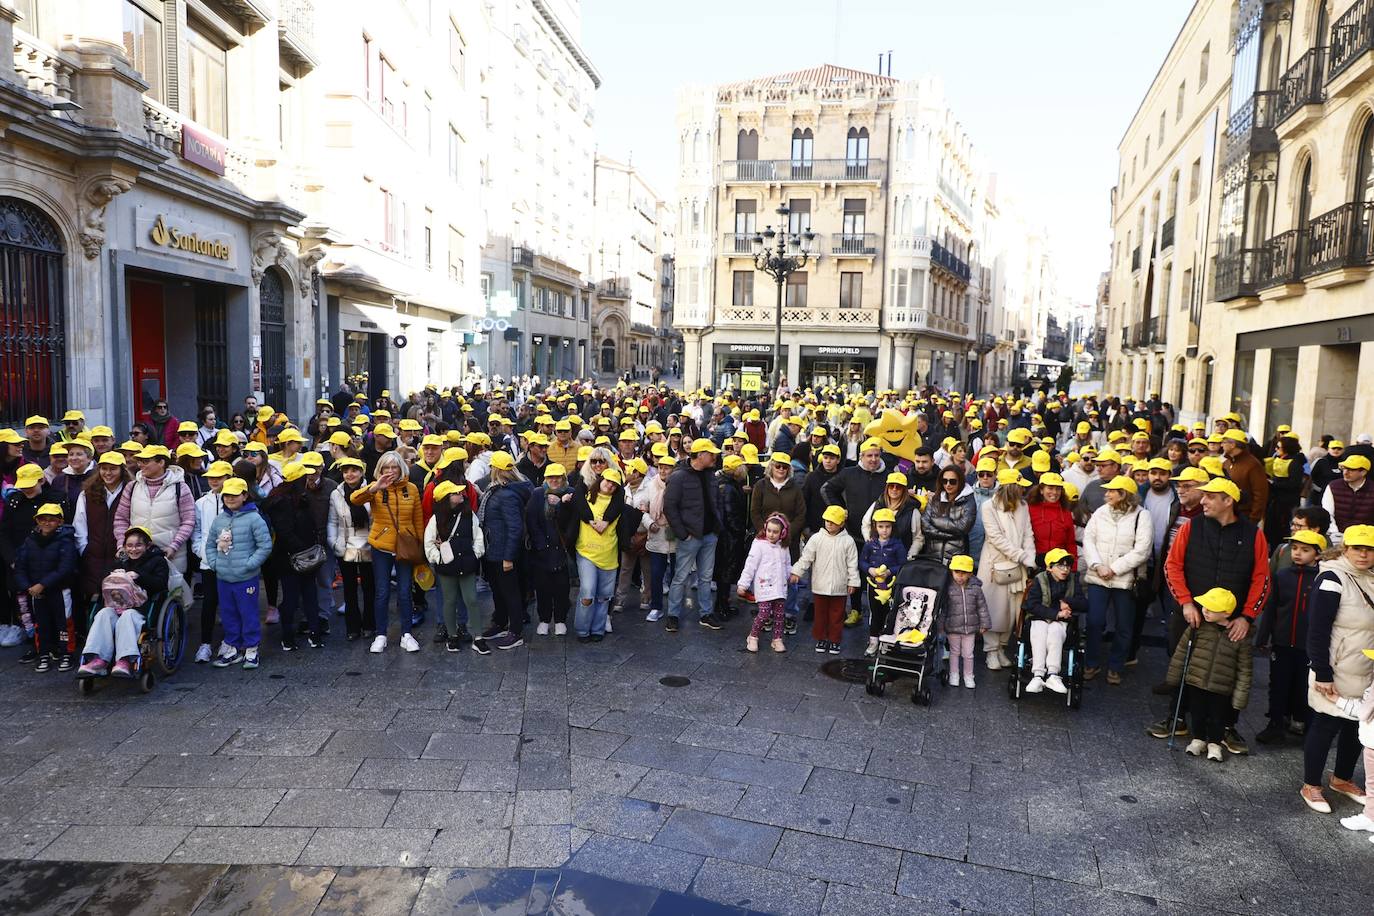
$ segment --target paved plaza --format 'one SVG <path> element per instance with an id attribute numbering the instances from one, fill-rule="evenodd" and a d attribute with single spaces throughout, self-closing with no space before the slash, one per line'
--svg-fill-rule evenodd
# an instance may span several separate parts
<path id="1" fill-rule="evenodd" d="M 5 912 L 131 912 L 131 898 L 157 900 L 170 912 L 218 913 L 269 906 L 276 912 L 497 912 L 624 913 L 946 914 L 1369 913 L 1374 882 L 1371 844 L 1301 805 L 1299 748 L 1263 749 L 1218 765 L 1187 757 L 1142 733 L 1167 703 L 1147 690 L 1162 672 L 1163 651 L 1154 646 L 1120 689 L 1094 681 L 1077 713 L 1044 696 L 1012 702 L 1002 677 L 981 674 L 978 690 L 938 688 L 932 708 L 914 707 L 901 681 L 879 699 L 838 677 L 800 634 L 786 656 L 745 653 L 740 618 L 718 634 L 688 624 L 675 636 L 627 611 L 599 646 L 537 636 L 526 648 L 482 658 L 470 652 L 369 655 L 361 642 L 283 656 L 273 645 L 256 673 L 191 665 L 144 697 L 131 683 L 107 682 L 83 699 L 67 674 L 37 675 L 7 649 L 0 666 L 6 709 L 0 795 L 0 905 Z M 1257 688 L 1241 730 L 1256 732 L 1268 665 L 1257 659 Z M 1354 813 L 1354 804 L 1337 798 L 1336 815 Z"/>

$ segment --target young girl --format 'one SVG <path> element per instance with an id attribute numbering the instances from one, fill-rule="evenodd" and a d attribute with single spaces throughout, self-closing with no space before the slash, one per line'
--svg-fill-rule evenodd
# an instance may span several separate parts
<path id="1" fill-rule="evenodd" d="M 809 571 L 814 602 L 813 636 L 817 639 L 815 649 L 817 653 L 839 654 L 847 596 L 855 594 L 860 582 L 858 571 L 858 549 L 844 527 L 848 514 L 842 506 L 829 506 L 823 514 L 824 530 L 816 533 L 808 540 L 797 563 L 792 567 L 791 582 L 798 583 Z"/>
<path id="2" fill-rule="evenodd" d="M 239 476 L 226 479 L 219 490 L 224 509 L 211 525 L 206 538 L 206 568 L 215 573 L 224 639 L 213 665 L 222 668 L 241 662 L 246 669 L 258 668 L 261 631 L 258 609 L 260 571 L 272 552 L 272 539 L 267 524 L 254 506 L 247 505 L 248 483 Z"/>
<path id="3" fill-rule="evenodd" d="M 34 513 L 34 528 L 19 548 L 14 562 L 13 573 L 18 592 L 26 597 L 36 630 L 38 657 L 35 671 L 48 672 L 56 663 L 63 672 L 72 668 L 66 640 L 66 600 L 63 596 L 75 577 L 77 561 L 74 532 L 63 524 L 63 509 L 55 503 L 44 503 Z"/>
<path id="4" fill-rule="evenodd" d="M 484 553 L 484 542 L 481 527 L 477 525 L 466 494 L 466 487 L 444 479 L 434 490 L 434 513 L 425 528 L 424 547 L 426 558 L 435 571 L 443 600 L 442 605 L 443 622 L 447 633 L 446 648 L 448 652 L 459 652 L 467 640 L 472 616 L 479 613 L 476 595 L 476 582 L 479 562 Z"/>
<path id="5" fill-rule="evenodd" d="M 766 520 L 763 529 L 751 544 L 737 588 L 740 597 L 749 601 L 748 594 L 752 590 L 758 610 L 745 646 L 749 652 L 758 652 L 758 636 L 767 625 L 772 624 L 771 648 L 776 652 L 786 651 L 781 637 L 790 570 L 789 525 L 785 516 L 780 513 L 772 513 Z"/>
<path id="6" fill-rule="evenodd" d="M 949 644 L 950 686 L 959 687 L 961 682 L 961 661 L 963 673 L 963 686 L 975 688 L 973 653 L 976 636 L 987 632 L 991 625 L 990 615 L 980 580 L 973 575 L 974 563 L 970 555 L 958 555 L 950 559 L 951 580 L 946 590 L 946 614 L 941 624 Z"/>
<path id="7" fill-rule="evenodd" d="M 82 663 L 78 676 L 95 677 L 111 674 L 118 677 L 134 677 L 139 657 L 138 639 L 145 617 L 139 609 L 149 598 L 167 590 L 170 576 L 170 566 L 162 550 L 153 544 L 150 535 L 141 527 L 133 527 L 126 532 L 123 548 L 117 555 L 112 570 L 102 583 L 102 598 L 104 605 L 93 620 L 82 655 Z M 113 669 L 106 668 L 113 659 Z"/>
<path id="8" fill-rule="evenodd" d="M 1033 618 L 1030 631 L 1033 677 L 1026 687 L 1026 693 L 1040 693 L 1047 687 L 1055 693 L 1064 694 L 1069 690 L 1059 675 L 1063 647 L 1067 633 L 1067 622 L 1075 614 L 1087 614 L 1087 603 L 1082 586 L 1073 570 L 1073 557 L 1064 548 L 1053 548 L 1044 555 L 1046 569 L 1031 580 L 1024 605 L 1025 612 Z"/>
<path id="9" fill-rule="evenodd" d="M 888 602 L 880 601 L 877 592 L 886 591 L 890 597 L 893 582 L 905 559 L 908 546 L 893 534 L 898 516 L 891 508 L 884 507 L 874 510 L 871 516 L 873 536 L 867 540 L 860 554 L 859 565 L 860 576 L 865 580 L 870 616 L 870 634 L 866 654 L 871 655 L 876 653 L 880 635 L 886 630 Z M 876 585 L 872 578 L 873 571 L 880 567 L 884 569 L 885 575 Z"/>
<path id="10" fill-rule="evenodd" d="M 200 569 L 203 595 L 201 602 L 201 642 L 195 657 L 195 663 L 209 663 L 214 656 L 213 633 L 218 611 L 218 590 L 214 572 L 205 566 L 205 541 L 210 525 L 223 508 L 220 493 L 223 484 L 233 473 L 232 466 L 225 461 L 216 461 L 206 470 L 204 478 L 210 489 L 196 500 L 195 524 L 189 546 Z"/>
<path id="11" fill-rule="evenodd" d="M 1180 639 L 1171 661 L 1166 681 L 1171 686 L 1178 686 L 1183 680 L 1184 660 L 1191 642 L 1192 648 L 1186 676 L 1187 706 L 1193 715 L 1192 740 L 1186 749 L 1188 754 L 1219 762 L 1223 760 L 1222 741 L 1231 709 L 1243 709 L 1247 703 L 1252 677 L 1252 657 L 1250 636 L 1235 642 L 1228 637 L 1227 625 L 1236 608 L 1236 599 L 1229 590 L 1214 588 L 1193 599 L 1203 612 L 1204 620 L 1189 638 Z"/>

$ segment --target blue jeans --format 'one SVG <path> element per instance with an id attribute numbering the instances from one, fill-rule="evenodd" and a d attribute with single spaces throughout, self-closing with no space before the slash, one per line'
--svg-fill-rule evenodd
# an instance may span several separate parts
<path id="1" fill-rule="evenodd" d="M 650 593 L 650 609 L 662 610 L 663 606 L 665 577 L 668 571 L 670 554 L 664 553 L 656 553 L 649 551 L 651 584 Z"/>
<path id="2" fill-rule="evenodd" d="M 677 541 L 676 554 L 676 569 L 671 581 L 668 602 L 668 615 L 677 618 L 682 616 L 689 579 L 695 574 L 698 613 L 702 615 L 710 614 L 713 604 L 712 591 L 717 535 L 713 533 L 700 538 L 691 537 Z"/>
<path id="3" fill-rule="evenodd" d="M 1113 618 L 1114 631 L 1107 663 L 1108 671 L 1120 673 L 1124 668 L 1130 646 L 1135 612 L 1134 596 L 1131 590 L 1112 588 L 1091 584 L 1086 587 L 1088 606 L 1086 667 L 1101 667 L 1100 655 L 1102 639 L 1109 617 Z"/>
<path id="4" fill-rule="evenodd" d="M 397 590 L 398 615 L 403 633 L 411 632 L 413 611 L 412 596 L 413 564 L 397 560 L 394 554 L 374 548 L 372 552 L 375 584 L 375 613 L 376 633 L 383 636 L 387 634 L 389 619 L 389 608 L 391 596 L 391 577 L 394 568 L 397 578 Z"/>
<path id="5" fill-rule="evenodd" d="M 608 605 L 615 591 L 618 569 L 602 569 L 585 556 L 578 554 L 576 558 L 579 572 L 579 600 L 574 617 L 574 629 L 579 636 L 604 634 L 607 620 Z"/>

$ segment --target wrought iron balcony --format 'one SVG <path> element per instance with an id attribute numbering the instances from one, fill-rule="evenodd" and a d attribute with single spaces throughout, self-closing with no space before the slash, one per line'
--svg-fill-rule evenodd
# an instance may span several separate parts
<path id="1" fill-rule="evenodd" d="M 630 281 L 626 278 L 610 278 L 600 282 L 596 288 L 601 297 L 607 298 L 629 299 L 631 295 Z"/>
<path id="2" fill-rule="evenodd" d="M 1326 97 L 1324 86 L 1324 68 L 1327 52 L 1326 47 L 1317 47 L 1310 50 L 1300 57 L 1286 72 L 1280 81 L 1278 106 L 1275 115 L 1277 124 L 1281 124 L 1306 105 L 1323 103 Z"/>
<path id="3" fill-rule="evenodd" d="M 1171 216 L 1162 224 L 1160 235 L 1160 250 L 1162 251 L 1174 246 L 1175 242 L 1175 225 L 1176 217 Z"/>
<path id="4" fill-rule="evenodd" d="M 1374 0 L 1359 0 L 1332 24 L 1330 43 L 1330 64 L 1326 80 L 1328 84 L 1353 65 L 1366 53 L 1374 49 Z"/>
<path id="5" fill-rule="evenodd" d="M 1308 224 L 1305 242 L 1306 250 L 1301 263 L 1304 275 L 1315 274 L 1344 267 L 1374 264 L 1374 253 L 1371 249 L 1370 217 L 1374 209 L 1374 202 L 1351 202 L 1314 218 Z"/>
<path id="6" fill-rule="evenodd" d="M 971 269 L 967 263 L 937 241 L 933 241 L 931 248 L 931 264 L 948 272 L 966 284 L 970 281 Z"/>
<path id="7" fill-rule="evenodd" d="M 996 336 L 990 333 L 980 333 L 977 348 L 980 352 L 985 353 L 991 351 L 996 347 L 997 341 Z"/>
<path id="8" fill-rule="evenodd" d="M 741 183 L 808 182 L 878 182 L 884 176 L 884 160 L 871 158 L 866 160 L 838 159 L 806 160 L 731 160 L 722 162 L 722 177 L 725 182 Z"/>
<path id="9" fill-rule="evenodd" d="M 755 252 L 753 241 L 756 233 L 744 233 L 730 232 L 723 234 L 721 249 L 721 255 L 725 257 L 753 257 Z M 820 246 L 819 237 L 814 237 L 809 241 L 803 236 L 795 236 L 798 247 L 791 250 L 798 251 L 805 251 L 808 255 L 820 255 Z"/>
<path id="10" fill-rule="evenodd" d="M 512 248 L 511 262 L 515 266 L 520 266 L 530 268 L 534 267 L 534 252 L 528 247 L 517 246 Z"/>
<path id="11" fill-rule="evenodd" d="M 1257 289 L 1257 279 L 1261 263 L 1266 249 L 1254 248 L 1241 250 L 1225 255 L 1218 255 L 1215 260 L 1215 298 L 1219 301 L 1227 301 L 1254 295 Z"/>
<path id="12" fill-rule="evenodd" d="M 1260 262 L 1257 280 L 1257 288 L 1263 289 L 1286 284 L 1299 282 L 1302 275 L 1301 265 L 1306 233 L 1300 229 L 1293 229 L 1278 235 L 1268 240 L 1265 246 L 1265 253 Z"/>
<path id="13" fill-rule="evenodd" d="M 1242 155 L 1278 151 L 1278 140 L 1275 131 L 1279 94 L 1279 90 L 1265 90 L 1257 92 L 1234 112 L 1228 121 L 1224 162 L 1229 164 Z"/>
<path id="14" fill-rule="evenodd" d="M 313 69 L 319 64 L 314 47 L 314 33 L 315 11 L 313 0 L 281 0 L 279 7 L 278 29 L 280 50 L 283 55 L 305 69 Z"/>
<path id="15" fill-rule="evenodd" d="M 841 257 L 872 257 L 876 255 L 880 245 L 877 233 L 834 233 L 832 237 L 832 254 Z"/>

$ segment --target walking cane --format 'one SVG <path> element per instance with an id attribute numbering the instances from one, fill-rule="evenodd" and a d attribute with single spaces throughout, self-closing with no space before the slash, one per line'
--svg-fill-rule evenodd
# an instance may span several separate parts
<path id="1" fill-rule="evenodd" d="M 1175 743 L 1175 735 L 1179 719 L 1184 691 L 1186 687 L 1186 678 L 1190 664 L 1197 630 L 1190 627 L 1188 640 L 1182 672 L 1180 679 L 1179 689 L 1169 727 L 1168 749 L 1172 751 Z"/>

